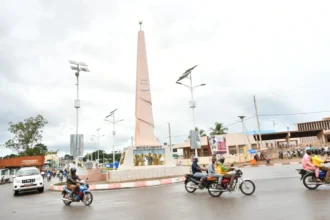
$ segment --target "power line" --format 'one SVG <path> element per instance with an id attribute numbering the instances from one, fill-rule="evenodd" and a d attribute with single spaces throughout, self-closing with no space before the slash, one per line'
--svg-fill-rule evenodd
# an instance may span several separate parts
<path id="1" fill-rule="evenodd" d="M 330 110 L 325 110 L 323 111 L 309 112 L 293 113 L 288 113 L 272 114 L 261 114 L 258 116 L 282 116 L 297 115 L 305 115 L 310 114 L 325 113 L 330 112 Z"/>
<path id="2" fill-rule="evenodd" d="M 231 124 L 226 125 L 223 127 L 228 127 L 236 124 L 241 123 L 241 121 L 237 121 Z M 248 120 L 256 117 L 257 116 L 254 116 L 247 118 L 242 121 L 247 121 Z"/>

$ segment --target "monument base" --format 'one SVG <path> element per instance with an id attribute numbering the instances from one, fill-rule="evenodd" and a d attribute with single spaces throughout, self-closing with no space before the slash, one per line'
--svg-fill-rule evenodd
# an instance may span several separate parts
<path id="1" fill-rule="evenodd" d="M 154 147 L 129 147 L 124 149 L 118 170 L 108 171 L 107 174 L 107 182 L 121 182 L 138 180 L 151 179 L 164 178 L 169 177 L 182 176 L 190 172 L 190 167 L 180 166 L 176 166 L 176 162 L 172 155 L 172 153 L 169 146 L 158 146 Z"/>
<path id="2" fill-rule="evenodd" d="M 170 177 L 184 176 L 185 174 L 190 173 L 190 167 L 188 166 L 171 166 L 173 167 L 167 166 L 147 166 L 143 167 L 135 167 L 129 170 L 120 170 L 108 171 L 107 173 L 106 180 L 111 183 L 122 182 L 150 179 L 160 179 Z"/>

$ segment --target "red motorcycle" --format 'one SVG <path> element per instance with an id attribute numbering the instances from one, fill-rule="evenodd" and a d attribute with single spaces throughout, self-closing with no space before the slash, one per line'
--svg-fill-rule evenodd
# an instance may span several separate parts
<path id="1" fill-rule="evenodd" d="M 213 197 L 218 197 L 224 192 L 233 192 L 238 191 L 238 189 L 245 195 L 252 195 L 255 191 L 256 188 L 254 183 L 250 180 L 245 180 L 242 178 L 243 172 L 239 169 L 234 169 L 235 173 L 231 175 L 234 175 L 233 187 L 234 191 L 229 190 L 230 179 L 225 177 L 224 176 L 221 183 L 222 189 L 218 189 L 218 178 L 212 177 L 208 177 L 208 190 L 209 194 Z"/>

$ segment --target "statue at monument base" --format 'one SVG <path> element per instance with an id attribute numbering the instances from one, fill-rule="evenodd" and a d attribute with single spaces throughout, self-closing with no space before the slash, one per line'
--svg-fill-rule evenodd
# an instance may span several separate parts
<path id="1" fill-rule="evenodd" d="M 137 169 L 141 169 L 149 167 L 171 167 L 175 166 L 175 162 L 173 157 L 172 157 L 170 148 L 167 146 L 134 146 L 132 147 L 128 147 L 124 149 L 122 156 L 120 160 L 120 164 L 118 170 Z"/>
<path id="2" fill-rule="evenodd" d="M 174 177 L 183 176 L 190 171 L 190 166 L 177 166 L 171 152 L 170 148 L 167 146 L 134 146 L 125 148 L 123 152 L 120 160 L 120 164 L 118 170 L 108 171 L 107 176 L 107 181 L 112 183 L 117 182 L 121 182 L 139 180 L 154 179 L 158 179 L 170 177 Z"/>

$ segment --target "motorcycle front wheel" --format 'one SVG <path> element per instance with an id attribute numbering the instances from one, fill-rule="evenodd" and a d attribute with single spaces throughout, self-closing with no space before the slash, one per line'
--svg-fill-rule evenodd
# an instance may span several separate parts
<path id="1" fill-rule="evenodd" d="M 251 195 L 255 192 L 255 188 L 256 188 L 254 183 L 250 180 L 246 180 L 242 182 L 239 187 L 241 192 L 245 195 Z"/>
<path id="2" fill-rule="evenodd" d="M 217 191 L 220 189 L 217 189 L 218 184 L 216 183 L 211 183 L 208 188 L 208 193 L 213 197 L 219 197 L 222 193 L 222 191 Z"/>
<path id="3" fill-rule="evenodd" d="M 86 192 L 84 195 L 83 200 L 82 198 L 82 202 L 83 202 L 85 206 L 89 206 L 93 201 L 93 196 L 90 192 Z"/>
<path id="4" fill-rule="evenodd" d="M 195 186 L 196 187 L 197 187 L 195 183 L 189 180 L 188 181 L 185 185 L 185 187 L 186 191 L 190 193 L 194 193 L 196 190 Z"/>

